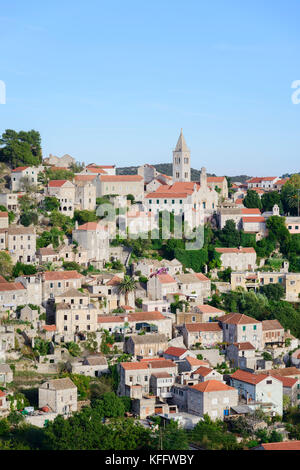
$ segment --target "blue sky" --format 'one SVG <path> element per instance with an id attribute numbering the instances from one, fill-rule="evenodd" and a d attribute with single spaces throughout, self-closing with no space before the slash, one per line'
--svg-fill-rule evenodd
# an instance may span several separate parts
<path id="1" fill-rule="evenodd" d="M 229 175 L 245 174 L 273 176 L 300 170 L 300 105 L 291 104 L 292 82 L 300 79 L 300 0 L 294 0 L 223 0 L 189 1 L 165 0 L 146 2 L 137 1 L 65 0 L 47 2 L 16 0 L 12 2 L 1 2 L 0 15 L 0 79 L 7 84 L 7 103 L 0 106 L 0 133 L 9 128 L 20 130 L 36 129 L 41 132 L 44 156 L 70 154 L 80 161 L 91 162 L 121 166 L 172 162 L 172 154 L 182 126 L 186 140 L 192 151 L 192 166 L 196 168 L 207 167 L 208 172 Z"/>

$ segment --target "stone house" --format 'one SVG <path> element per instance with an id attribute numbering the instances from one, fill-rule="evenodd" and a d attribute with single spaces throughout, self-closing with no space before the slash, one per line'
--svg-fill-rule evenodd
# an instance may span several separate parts
<path id="1" fill-rule="evenodd" d="M 110 333 L 115 332 L 120 333 L 125 332 L 126 336 L 142 331 L 150 332 L 154 332 L 165 335 L 168 339 L 172 339 L 172 321 L 170 318 L 166 317 L 159 312 L 136 312 L 138 313 L 126 314 L 122 314 L 110 316 L 104 315 L 98 315 L 98 328 L 108 330 Z"/>
<path id="2" fill-rule="evenodd" d="M 67 167 L 68 168 L 72 165 L 76 164 L 76 160 L 72 157 L 70 155 L 66 154 L 61 157 L 53 156 L 55 155 L 50 154 L 48 158 L 43 159 L 43 164 L 45 165 L 54 166 L 58 167 L 63 168 Z"/>
<path id="3" fill-rule="evenodd" d="M 202 416 L 207 413 L 212 420 L 222 419 L 223 420 L 225 416 L 229 415 L 230 408 L 238 405 L 238 391 L 234 388 L 227 385 L 218 380 L 208 380 L 190 387 L 189 388 L 187 394 L 187 408 L 189 413 L 191 413 Z"/>
<path id="4" fill-rule="evenodd" d="M 15 277 L 15 282 L 20 283 L 25 287 L 27 294 L 27 298 L 28 302 L 25 302 L 31 304 L 40 306 L 42 302 L 42 279 L 40 274 L 38 273 L 39 274 L 29 275 L 22 275 L 16 278 Z"/>
<path id="5" fill-rule="evenodd" d="M 238 370 L 231 375 L 229 380 L 231 385 L 238 390 L 240 400 L 244 400 L 248 406 L 252 405 L 255 407 L 261 405 L 265 411 L 282 415 L 283 409 L 283 385 L 281 381 L 274 377 L 271 377 L 265 374 L 255 374 L 240 370 Z"/>
<path id="6" fill-rule="evenodd" d="M 213 176 L 211 177 L 207 177 L 207 184 L 209 188 L 214 189 L 218 188 L 219 191 L 220 189 L 220 196 L 223 198 L 227 199 L 228 197 L 228 184 L 227 179 L 225 176 L 221 177 L 217 177 Z"/>
<path id="7" fill-rule="evenodd" d="M 33 186 L 37 186 L 38 182 L 38 175 L 41 170 L 42 167 L 19 167 L 11 171 L 11 178 L 10 189 L 15 192 L 16 191 L 20 191 L 24 189 L 24 187 L 22 183 L 24 180 L 27 180 L 29 184 Z"/>
<path id="8" fill-rule="evenodd" d="M 55 322 L 58 333 L 64 335 L 64 337 L 72 337 L 77 334 L 83 334 L 87 332 L 93 332 L 97 330 L 98 326 L 97 320 L 99 311 L 94 304 L 90 303 L 89 296 L 81 292 L 74 288 L 72 288 L 61 294 L 55 297 L 56 303 Z"/>
<path id="9" fill-rule="evenodd" d="M 20 196 L 16 193 L 9 192 L 7 193 L 0 193 L 0 205 L 2 205 L 6 207 L 8 211 L 11 211 L 16 212 L 18 209 L 18 203 L 19 205 L 18 196 Z"/>
<path id="10" fill-rule="evenodd" d="M 30 264 L 35 263 L 36 259 L 36 233 L 35 228 L 31 226 L 27 227 L 20 225 L 10 225 L 7 231 L 7 248 L 11 256 L 14 263 L 19 262 L 26 264 Z"/>
<path id="11" fill-rule="evenodd" d="M 75 179 L 74 184 L 75 182 L 75 208 L 79 210 L 83 210 L 94 211 L 96 208 L 96 186 L 90 181 L 79 181 Z"/>
<path id="12" fill-rule="evenodd" d="M 132 355 L 138 358 L 158 356 L 166 349 L 168 343 L 168 339 L 164 334 L 160 334 L 154 333 L 155 334 L 135 335 L 130 336 L 126 342 L 125 347 L 127 353 Z"/>
<path id="13" fill-rule="evenodd" d="M 223 382 L 223 375 L 218 372 L 217 370 L 204 366 L 200 366 L 199 368 L 192 372 L 191 377 L 193 379 L 195 379 L 200 382 L 204 382 L 208 380 L 217 380 Z"/>
<path id="14" fill-rule="evenodd" d="M 141 397 L 150 393 L 150 379 L 152 374 L 162 372 L 166 373 L 175 378 L 177 374 L 177 366 L 174 362 L 163 359 L 157 359 L 153 360 L 145 360 L 138 362 L 125 362 L 119 364 L 119 375 L 120 379 L 118 392 L 119 396 L 129 396 L 132 398 L 143 398 Z"/>
<path id="15" fill-rule="evenodd" d="M 72 381 L 68 378 L 64 378 L 60 379 L 57 379 L 46 382 L 41 385 L 38 390 L 39 394 L 39 408 L 47 407 L 54 412 L 58 414 L 64 415 L 72 413 L 77 411 L 77 388 Z"/>
<path id="16" fill-rule="evenodd" d="M 256 361 L 255 348 L 251 343 L 247 342 L 241 343 L 235 343 L 229 344 L 226 350 L 226 357 L 230 362 L 232 366 L 237 368 L 244 369 L 251 369 L 255 370 Z"/>
<path id="17" fill-rule="evenodd" d="M 188 349 L 198 343 L 202 345 L 200 346 L 210 348 L 215 346 L 223 341 L 223 334 L 222 329 L 217 322 L 211 322 L 209 323 L 197 323 L 185 324 L 183 327 L 183 339 L 184 343 Z"/>
<path id="18" fill-rule="evenodd" d="M 118 273 L 118 275 L 105 274 L 101 275 L 96 275 L 87 280 L 88 289 L 91 294 L 91 298 L 98 299 L 104 306 L 104 312 L 108 313 L 118 308 L 125 304 L 125 295 L 121 292 L 119 287 L 124 275 L 123 273 Z M 130 306 L 135 305 L 135 299 L 134 301 L 135 293 L 131 291 L 128 295 L 128 302 Z"/>
<path id="19" fill-rule="evenodd" d="M 262 321 L 262 334 L 263 346 L 264 348 L 268 346 L 284 346 L 284 329 L 281 325 L 278 320 L 266 320 Z"/>
<path id="20" fill-rule="evenodd" d="M 71 288 L 78 289 L 82 287 L 82 283 L 85 277 L 76 271 L 47 271 L 42 274 L 42 295 L 43 303 L 49 299 L 54 299 L 58 296 L 62 294 Z"/>
<path id="21" fill-rule="evenodd" d="M 198 321 L 202 323 L 211 322 L 211 321 L 215 321 L 220 317 L 225 315 L 225 312 L 217 308 L 207 304 L 203 305 L 198 305 L 193 308 L 193 312 L 200 314 L 200 318 Z"/>
<path id="22" fill-rule="evenodd" d="M 78 374 L 93 377 L 100 377 L 101 375 L 109 372 L 108 365 L 106 358 L 102 356 L 94 354 L 86 357 L 86 358 L 80 361 L 69 364 L 70 369 L 73 374 Z"/>
<path id="23" fill-rule="evenodd" d="M 166 359 L 171 360 L 175 362 L 181 361 L 182 360 L 187 356 L 191 354 L 194 356 L 188 349 L 171 346 L 170 345 L 163 353 L 163 357 Z"/>
<path id="24" fill-rule="evenodd" d="M 133 263 L 132 269 L 134 273 L 139 272 L 142 274 L 140 275 L 148 278 L 162 268 L 166 268 L 167 273 L 171 276 L 182 273 L 182 264 L 178 260 L 174 259 L 170 261 L 168 260 L 164 260 L 158 261 L 160 260 L 144 258 L 137 261 Z"/>
<path id="25" fill-rule="evenodd" d="M 242 222 L 243 217 L 249 218 L 252 217 L 261 217 L 261 210 L 254 208 L 255 209 L 250 208 L 240 207 L 234 203 L 231 207 L 227 207 L 223 206 L 218 210 L 219 221 L 219 225 L 222 230 L 226 224 L 227 220 L 234 220 L 237 230 L 241 230 L 243 226 L 243 220 Z"/>
<path id="26" fill-rule="evenodd" d="M 88 262 L 95 261 L 93 262 L 99 263 L 99 267 L 104 267 L 105 263 L 109 261 L 109 236 L 107 231 L 101 223 L 97 222 L 89 222 L 80 226 L 79 227 L 77 221 L 75 227 L 75 228 L 72 232 L 72 239 L 77 242 L 80 247 L 87 251 L 87 258 Z"/>
<path id="27" fill-rule="evenodd" d="M 162 372 L 157 372 L 153 373 L 150 377 L 150 393 L 153 393 L 157 397 L 163 400 L 167 399 L 172 398 L 171 388 L 175 382 L 175 377 L 171 374 L 164 371 L 160 371 Z"/>
<path id="28" fill-rule="evenodd" d="M 48 263 L 55 263 L 59 262 L 59 256 L 57 252 L 53 249 L 52 244 L 47 247 L 39 248 L 36 253 L 36 257 L 39 263 L 39 264 Z"/>
<path id="29" fill-rule="evenodd" d="M 100 174 L 97 180 L 97 198 L 106 195 L 111 195 L 126 196 L 130 194 L 133 195 L 136 201 L 143 201 L 144 197 L 144 181 L 142 176 L 138 175 L 106 175 Z"/>
<path id="30" fill-rule="evenodd" d="M 0 282 L 0 311 L 12 310 L 15 311 L 18 305 L 22 305 L 27 304 L 28 299 L 26 290 L 22 283 L 18 282 Z"/>
<path id="31" fill-rule="evenodd" d="M 246 315 L 237 313 L 231 313 L 219 318 L 218 321 L 221 326 L 223 330 L 223 341 L 229 343 L 241 343 L 250 342 L 256 349 L 261 350 L 263 346 L 262 335 L 262 323 L 255 319 Z"/>
<path id="32" fill-rule="evenodd" d="M 223 269 L 230 268 L 235 271 L 242 270 L 240 271 L 247 270 L 254 270 L 256 267 L 256 252 L 253 247 L 243 248 L 244 247 L 234 248 L 219 248 L 215 248 L 216 252 L 221 254 L 221 260 Z"/>
<path id="33" fill-rule="evenodd" d="M 59 210 L 62 214 L 72 218 L 74 216 L 75 196 L 75 188 L 74 184 L 70 181 L 66 180 L 53 180 L 49 181 L 47 194 L 51 197 L 55 197 L 59 200 L 60 204 Z"/>
<path id="34" fill-rule="evenodd" d="M 8 212 L 0 212 L 0 229 L 8 229 L 9 223 Z"/>
<path id="35" fill-rule="evenodd" d="M 175 277 L 178 283 L 178 291 L 183 294 L 187 296 L 188 300 L 190 299 L 194 301 L 198 300 L 202 301 L 204 298 L 208 298 L 211 293 L 211 282 L 206 276 L 201 273 L 189 273 L 185 274 L 177 275 Z"/>
<path id="36" fill-rule="evenodd" d="M 86 266 L 88 262 L 88 251 L 82 247 L 75 244 L 64 244 L 57 248 L 57 254 L 58 258 L 64 262 L 76 262 L 77 264 Z"/>
<path id="37" fill-rule="evenodd" d="M 9 364 L 0 364 L 0 386 L 5 387 L 10 383 L 13 381 L 13 372 L 10 367 Z"/>
<path id="38" fill-rule="evenodd" d="M 167 294 L 177 292 L 178 288 L 177 287 L 177 281 L 173 277 L 168 274 L 158 274 L 151 277 L 150 278 L 147 283 L 147 288 L 148 296 L 150 300 L 167 300 Z"/>

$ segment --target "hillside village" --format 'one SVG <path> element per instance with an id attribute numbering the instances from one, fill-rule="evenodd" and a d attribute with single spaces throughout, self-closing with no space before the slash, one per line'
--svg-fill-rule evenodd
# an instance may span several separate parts
<path id="1" fill-rule="evenodd" d="M 191 154 L 182 130 L 173 151 L 172 176 L 161 173 L 151 164 L 145 163 L 133 174 L 117 174 L 117 162 L 81 163 L 69 155 L 43 157 L 40 133 L 6 130 L 0 141 L 0 440 L 0 446 L 14 448 L 5 431 L 12 427 L 19 447 L 17 430 L 20 423 L 49 432 L 53 440 L 56 430 L 50 426 L 78 425 L 82 416 L 96 416 L 109 431 L 110 419 L 119 418 L 125 422 L 137 424 L 156 447 L 157 423 L 163 423 L 172 435 L 178 433 L 178 446 L 206 448 L 256 449 L 287 445 L 300 449 L 300 175 L 252 177 L 245 181 L 232 183 L 228 176 L 208 176 L 206 168 L 201 169 L 198 182 L 191 179 Z"/>

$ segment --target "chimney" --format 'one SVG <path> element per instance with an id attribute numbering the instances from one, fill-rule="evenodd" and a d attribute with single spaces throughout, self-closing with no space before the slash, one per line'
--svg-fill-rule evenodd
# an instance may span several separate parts
<path id="1" fill-rule="evenodd" d="M 75 230 L 78 230 L 78 222 L 76 219 L 75 226 Z"/>

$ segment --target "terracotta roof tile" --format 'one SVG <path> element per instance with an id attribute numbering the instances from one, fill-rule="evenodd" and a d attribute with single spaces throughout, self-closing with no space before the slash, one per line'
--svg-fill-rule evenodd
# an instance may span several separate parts
<path id="1" fill-rule="evenodd" d="M 216 380 L 210 380 L 194 385 L 190 387 L 191 389 L 199 391 L 204 393 L 207 392 L 225 391 L 229 391 L 236 390 L 236 389 L 225 384 L 220 381 Z"/>

